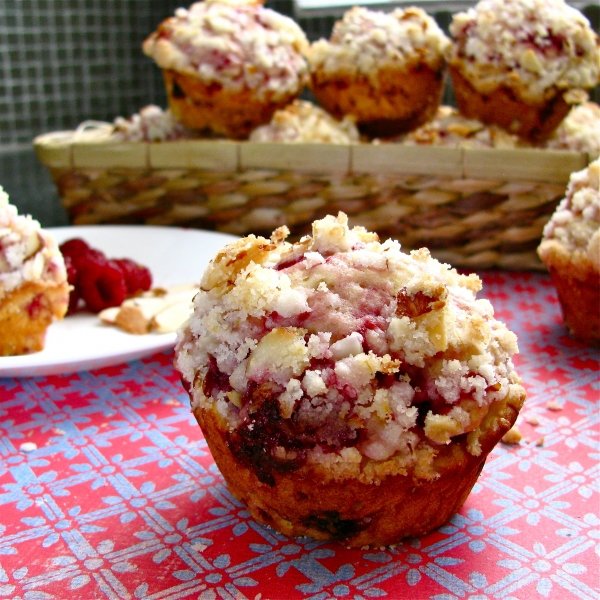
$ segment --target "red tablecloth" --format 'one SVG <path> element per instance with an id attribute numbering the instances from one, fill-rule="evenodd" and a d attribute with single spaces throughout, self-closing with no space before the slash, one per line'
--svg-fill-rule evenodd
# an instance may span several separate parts
<path id="1" fill-rule="evenodd" d="M 437 600 L 499 598 L 598 598 L 600 588 L 599 447 L 598 442 L 599 352 L 573 341 L 563 328 L 555 292 L 543 274 L 485 273 L 484 294 L 493 301 L 497 314 L 518 334 L 521 352 L 516 361 L 529 395 L 518 422 L 524 438 L 519 445 L 500 445 L 491 453 L 482 475 L 460 513 L 435 533 L 390 548 L 355 550 L 305 539 L 288 539 L 251 521 L 244 507 L 228 493 L 189 410 L 188 399 L 173 368 L 170 352 L 110 368 L 62 376 L 0 380 L 0 597 L 31 599 L 50 598 L 263 598 L 350 598 L 433 598 Z"/>

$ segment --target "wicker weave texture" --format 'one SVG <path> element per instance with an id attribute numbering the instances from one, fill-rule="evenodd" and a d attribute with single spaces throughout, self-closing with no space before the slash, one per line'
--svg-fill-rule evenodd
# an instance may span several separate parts
<path id="1" fill-rule="evenodd" d="M 420 175 L 301 173 L 285 170 L 255 169 L 235 172 L 177 169 L 137 169 L 125 168 L 91 169 L 52 168 L 51 172 L 72 222 L 76 224 L 137 223 L 199 227 L 237 234 L 270 234 L 274 227 L 286 224 L 295 236 L 308 232 L 312 221 L 329 213 L 346 212 L 354 225 L 359 224 L 378 232 L 381 237 L 395 237 L 407 249 L 428 246 L 434 255 L 458 267 L 481 268 L 499 267 L 517 269 L 540 268 L 535 251 L 541 237 L 543 227 L 564 193 L 564 184 L 556 183 L 439 177 Z"/>

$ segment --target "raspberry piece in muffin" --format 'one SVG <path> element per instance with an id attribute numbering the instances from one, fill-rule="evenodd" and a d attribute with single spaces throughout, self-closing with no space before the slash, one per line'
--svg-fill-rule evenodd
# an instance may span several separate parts
<path id="1" fill-rule="evenodd" d="M 232 492 L 246 502 L 253 517 L 289 535 L 310 535 L 322 539 L 339 539 L 352 546 L 393 543 L 406 536 L 423 534 L 441 525 L 461 506 L 475 482 L 489 452 L 514 422 L 525 396 L 511 358 L 517 350 L 516 338 L 494 315 L 490 302 L 475 297 L 482 284 L 475 275 L 465 276 L 431 258 L 426 248 L 406 255 L 395 240 L 381 241 L 362 227 L 349 228 L 345 214 L 314 222 L 312 234 L 293 244 L 286 242 L 287 228 L 276 229 L 270 240 L 250 235 L 220 251 L 205 272 L 191 318 L 179 333 L 175 361 L 212 454 Z"/>

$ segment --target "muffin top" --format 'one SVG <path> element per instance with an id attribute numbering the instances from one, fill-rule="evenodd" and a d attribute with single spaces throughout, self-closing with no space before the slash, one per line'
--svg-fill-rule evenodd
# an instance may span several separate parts
<path id="1" fill-rule="evenodd" d="M 493 148 L 514 148 L 525 145 L 518 137 L 496 126 L 485 124 L 478 120 L 465 117 L 456 108 L 448 106 L 440 106 L 434 118 L 428 122 L 397 139 L 398 142 L 409 145 L 431 145 L 472 148 L 484 147 Z"/>
<path id="2" fill-rule="evenodd" d="M 172 114 L 169 110 L 164 110 L 160 107 L 155 105 L 149 105 L 142 108 L 139 112 L 132 115 L 128 118 L 118 117 L 114 121 L 113 136 L 120 141 L 141 142 L 170 141 L 195 137 L 196 133 L 182 125 Z"/>
<path id="3" fill-rule="evenodd" d="M 481 0 L 476 6 L 466 11 L 455 14 L 449 29 L 453 40 L 448 52 L 448 62 L 452 65 L 456 64 L 462 73 L 479 92 L 487 93 L 503 85 L 518 91 L 521 98 L 527 101 L 539 101 L 555 93 L 556 89 L 592 88 L 600 81 L 600 50 L 598 37 L 583 14 L 561 0 Z"/>
<path id="4" fill-rule="evenodd" d="M 50 284 L 60 284 L 66 281 L 66 271 L 64 261 L 57 244 L 52 236 L 42 230 L 40 224 L 29 215 L 18 215 L 17 208 L 9 202 L 9 197 L 0 186 L 0 300 L 22 284 L 28 282 L 46 282 Z"/>
<path id="5" fill-rule="evenodd" d="M 256 128 L 250 135 L 249 140 L 255 142 L 285 142 L 290 143 L 299 142 L 349 144 L 359 141 L 359 132 L 351 118 L 346 117 L 341 120 L 336 119 L 322 108 L 310 102 L 302 100 L 296 100 L 283 109 L 276 111 L 270 123 Z"/>
<path id="6" fill-rule="evenodd" d="M 341 20 L 336 22 L 329 40 L 321 39 L 312 44 L 309 53 L 309 62 L 312 71 L 320 70 L 329 73 L 344 72 L 344 73 L 376 76 L 378 70 L 383 67 L 407 68 L 424 63 L 434 69 L 439 69 L 444 63 L 443 54 L 449 41 L 432 17 L 428 16 L 422 9 L 414 7 L 404 9 L 398 8 L 388 13 L 372 10 L 362 7 L 353 7 L 344 14 Z"/>
<path id="7" fill-rule="evenodd" d="M 593 102 L 585 102 L 572 108 L 557 128 L 547 140 L 544 145 L 548 148 L 570 150 L 589 153 L 592 157 L 600 156 L 600 106 Z"/>
<path id="8" fill-rule="evenodd" d="M 571 261 L 578 262 L 584 261 L 590 264 L 596 271 L 600 272 L 600 158 L 593 162 L 586 168 L 571 175 L 565 197 L 560 203 L 544 229 L 542 242 L 539 248 L 540 256 L 545 263 L 551 254 L 557 251 L 568 255 Z"/>
<path id="9" fill-rule="evenodd" d="M 220 84 L 230 90 L 250 89 L 273 94 L 296 92 L 305 86 L 307 79 L 307 66 L 304 54 L 309 45 L 305 34 L 293 20 L 257 3 L 232 0 L 207 0 L 192 4 L 188 9 L 178 8 L 174 16 L 165 20 L 143 43 L 143 51 L 163 69 L 187 73 L 207 83 Z"/>
<path id="10" fill-rule="evenodd" d="M 466 433 L 468 451 L 477 456 L 481 451 L 478 428 L 492 407 L 520 396 L 521 387 L 510 357 L 517 351 L 516 336 L 495 318 L 490 302 L 475 297 L 482 284 L 476 275 L 463 275 L 432 258 L 426 248 L 403 254 L 397 241 L 381 241 L 362 227 L 349 228 L 344 213 L 314 222 L 312 234 L 293 244 L 286 242 L 287 228 L 276 229 L 270 240 L 252 235 L 233 243 L 220 252 L 206 269 L 190 320 L 179 333 L 175 359 L 195 409 L 217 411 L 230 437 L 229 443 L 236 455 L 252 462 L 259 476 L 269 480 L 269 468 L 293 468 L 300 463 L 327 464 L 341 476 L 349 473 L 367 480 L 376 473 L 404 472 L 413 467 L 421 477 L 436 478 L 429 469 L 437 448 Z"/>

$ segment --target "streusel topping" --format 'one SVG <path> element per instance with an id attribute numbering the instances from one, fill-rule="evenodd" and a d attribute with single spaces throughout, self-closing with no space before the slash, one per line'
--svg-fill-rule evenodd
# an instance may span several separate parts
<path id="1" fill-rule="evenodd" d="M 593 162 L 586 168 L 571 175 L 565 197 L 560 203 L 550 220 L 544 228 L 543 239 L 539 249 L 540 255 L 543 260 L 545 253 L 552 252 L 556 243 L 564 251 L 570 254 L 573 260 L 588 260 L 596 270 L 600 272 L 600 158 Z"/>
<path id="2" fill-rule="evenodd" d="M 553 94 L 556 89 L 582 88 L 587 89 L 594 87 L 600 80 L 600 51 L 598 37 L 583 14 L 562 0 L 481 0 L 476 6 L 453 16 L 450 31 L 454 41 L 448 52 L 449 64 L 456 64 L 477 90 L 483 93 L 490 92 L 503 84 L 517 91 L 524 100 L 533 102 L 543 100 L 549 91 Z"/>
<path id="3" fill-rule="evenodd" d="M 311 45 L 309 56 L 312 71 L 321 70 L 328 73 L 341 71 L 345 73 L 369 76 L 376 76 L 377 71 L 382 67 L 391 65 L 399 69 L 407 68 L 423 63 L 437 70 L 444 64 L 443 54 L 450 41 L 432 18 L 420 8 L 412 7 L 404 9 L 398 8 L 388 13 L 372 10 L 362 7 L 353 7 L 344 14 L 342 19 L 336 22 L 329 40 L 321 39 Z"/>
<path id="4" fill-rule="evenodd" d="M 29 215 L 19 215 L 15 206 L 9 203 L 9 197 L 0 186 L 0 299 L 27 281 L 46 281 L 50 283 L 61 283 L 66 281 L 66 272 L 63 258 L 53 237 L 42 230 L 40 224 Z"/>
<path id="5" fill-rule="evenodd" d="M 295 100 L 291 104 L 275 113 L 270 123 L 257 128 L 251 133 L 249 140 L 255 142 L 308 142 L 344 144 L 355 143 L 359 141 L 359 133 L 352 119 L 348 117 L 338 120 L 320 107 L 310 102 L 302 100 Z"/>
<path id="6" fill-rule="evenodd" d="M 383 241 L 361 227 L 350 228 L 343 213 L 314 222 L 312 234 L 293 244 L 286 242 L 287 228 L 277 229 L 270 240 L 250 235 L 227 247 L 212 262 L 205 273 L 191 319 L 179 334 L 175 361 L 191 393 L 193 407 L 216 410 L 229 428 L 231 448 L 260 471 L 268 461 L 277 461 L 292 467 L 300 461 L 337 461 L 360 465 L 361 458 L 414 466 L 417 456 L 434 456 L 438 446 L 450 443 L 455 436 L 472 433 L 468 448 L 475 456 L 480 452 L 476 431 L 493 403 L 505 401 L 521 388 L 510 357 L 517 352 L 516 336 L 495 318 L 490 302 L 475 297 L 482 284 L 476 275 L 463 275 L 432 258 L 426 248 L 405 254 L 396 240 Z"/>
<path id="7" fill-rule="evenodd" d="M 191 5 L 188 9 L 182 8 L 177 9 L 174 16 L 166 20 L 144 41 L 143 48 L 144 53 L 154 59 L 161 68 L 189 73 L 207 83 L 213 82 L 231 90 L 252 89 L 260 95 L 271 95 L 275 97 L 297 92 L 306 85 L 308 71 L 304 54 L 309 44 L 303 31 L 292 19 L 256 3 L 238 1 L 206 0 Z"/>

